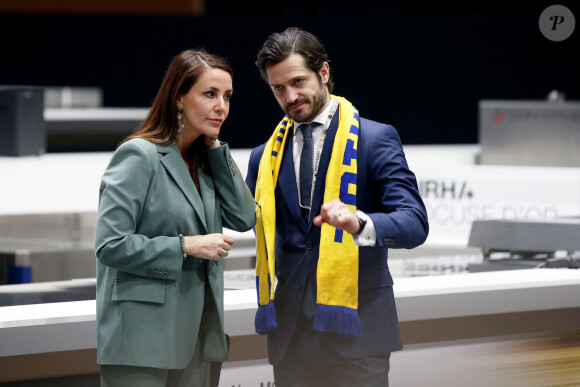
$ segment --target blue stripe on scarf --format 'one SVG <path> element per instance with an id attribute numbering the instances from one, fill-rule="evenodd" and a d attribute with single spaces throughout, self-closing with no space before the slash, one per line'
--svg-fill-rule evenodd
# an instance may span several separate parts
<path id="1" fill-rule="evenodd" d="M 268 333 L 277 329 L 277 325 L 275 307 L 273 301 L 269 301 L 269 303 L 265 305 L 259 305 L 255 317 L 255 330 L 257 334 L 263 335 Z"/>
<path id="2" fill-rule="evenodd" d="M 357 158 L 357 151 L 354 147 L 354 142 L 352 139 L 348 139 L 347 141 L 343 159 L 343 165 L 351 166 L 352 160 L 356 160 Z"/>
<path id="3" fill-rule="evenodd" d="M 260 295 L 259 288 L 259 276 L 256 276 L 256 286 L 258 298 L 258 308 L 257 312 L 255 316 L 255 329 L 256 333 L 262 335 L 267 334 L 272 331 L 277 329 L 277 324 L 275 308 L 273 301 L 270 300 L 268 304 L 264 305 L 260 305 L 259 302 Z M 270 276 L 268 273 L 268 289 L 270 289 L 271 284 L 270 280 Z"/>
<path id="4" fill-rule="evenodd" d="M 341 229 L 336 229 L 335 231 L 335 235 L 334 242 L 337 243 L 342 243 L 343 234 L 343 230 Z"/>
<path id="5" fill-rule="evenodd" d="M 362 330 L 357 311 L 358 310 L 345 307 L 328 305 L 317 304 L 314 319 L 314 328 L 316 331 L 327 332 L 332 332 L 352 336 L 362 336 Z"/>
<path id="6" fill-rule="evenodd" d="M 348 192 L 349 185 L 356 185 L 357 181 L 357 175 L 351 172 L 345 172 L 341 180 L 340 185 L 339 199 L 345 204 L 350 205 L 356 206 L 356 195 Z"/>

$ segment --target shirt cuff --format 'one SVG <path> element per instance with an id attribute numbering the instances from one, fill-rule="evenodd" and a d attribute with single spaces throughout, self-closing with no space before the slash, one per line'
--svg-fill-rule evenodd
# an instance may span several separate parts
<path id="1" fill-rule="evenodd" d="M 353 235 L 353 239 L 356 246 L 375 246 L 376 244 L 377 235 L 375 227 L 373 222 L 371 218 L 367 215 L 361 211 L 357 210 L 356 213 L 361 219 L 366 220 L 366 223 L 363 228 L 357 235 Z"/>

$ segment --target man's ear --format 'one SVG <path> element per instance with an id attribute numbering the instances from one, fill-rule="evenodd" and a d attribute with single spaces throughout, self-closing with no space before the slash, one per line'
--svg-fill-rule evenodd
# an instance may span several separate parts
<path id="1" fill-rule="evenodd" d="M 322 83 L 326 85 L 328 82 L 330 73 L 329 66 L 328 62 L 324 62 L 324 63 L 320 70 L 319 69 L 319 73 Z"/>

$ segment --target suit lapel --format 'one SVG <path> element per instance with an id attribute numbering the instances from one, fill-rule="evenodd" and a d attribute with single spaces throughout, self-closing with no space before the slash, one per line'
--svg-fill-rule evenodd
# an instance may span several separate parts
<path id="1" fill-rule="evenodd" d="M 160 159 L 162 164 L 173 178 L 178 186 L 191 204 L 195 210 L 199 218 L 201 225 L 206 229 L 203 231 L 207 232 L 207 229 L 205 213 L 201 198 L 189 173 L 183 159 L 175 142 L 167 146 L 158 145 L 158 151 L 166 155 Z"/>
<path id="2" fill-rule="evenodd" d="M 287 140 L 286 149 L 284 152 L 279 174 L 278 179 L 278 186 L 279 186 L 290 211 L 300 225 L 306 230 L 306 224 L 301 216 L 301 211 L 298 199 L 298 190 L 293 158 L 293 136 Z"/>
<path id="3" fill-rule="evenodd" d="M 201 193 L 202 200 L 205 213 L 207 228 L 208 232 L 213 232 L 215 229 L 213 220 L 216 209 L 215 204 L 215 191 L 212 178 L 202 172 L 202 171 L 198 166 L 197 172 Z"/>
<path id="4" fill-rule="evenodd" d="M 320 210 L 324 197 L 326 181 L 326 177 L 331 157 L 334 141 L 338 126 L 338 119 L 339 115 L 337 111 L 332 120 L 326 135 L 321 156 L 319 163 L 315 187 L 312 204 L 312 210 L 311 219 L 320 214 Z M 311 221 L 309 224 L 309 229 L 314 225 Z"/>

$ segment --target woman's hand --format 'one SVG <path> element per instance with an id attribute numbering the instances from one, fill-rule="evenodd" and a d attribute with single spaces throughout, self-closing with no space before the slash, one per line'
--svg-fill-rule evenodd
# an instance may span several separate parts
<path id="1" fill-rule="evenodd" d="M 212 234 L 193 236 L 188 236 L 184 237 L 186 254 L 199 258 L 217 261 L 222 257 L 226 257 L 234 242 L 234 238 L 224 234 L 217 233 Z"/>
<path id="2" fill-rule="evenodd" d="M 217 148 L 221 146 L 221 143 L 217 137 L 218 136 L 209 136 L 205 135 L 204 142 L 207 148 Z"/>

